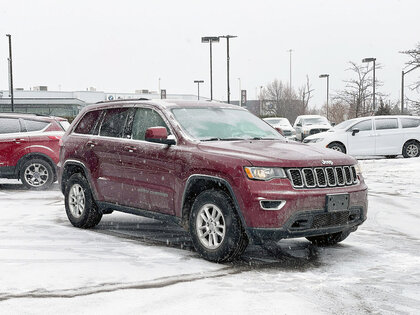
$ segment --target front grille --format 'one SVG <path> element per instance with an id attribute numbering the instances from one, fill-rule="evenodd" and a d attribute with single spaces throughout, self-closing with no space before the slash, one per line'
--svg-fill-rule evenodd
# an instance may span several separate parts
<path id="1" fill-rule="evenodd" d="M 286 169 L 289 178 L 294 188 L 318 188 L 342 186 L 349 186 L 353 185 L 358 184 L 358 181 L 355 168 L 354 166 L 337 166 L 335 167 L 327 167 L 305 168 L 296 168 Z"/>
<path id="2" fill-rule="evenodd" d="M 315 134 L 323 132 L 327 131 L 330 129 L 319 128 L 321 129 L 316 128 L 318 129 L 311 129 L 310 132 L 311 136 L 313 134 Z"/>
<path id="3" fill-rule="evenodd" d="M 311 228 L 319 228 L 337 226 L 345 225 L 348 223 L 349 215 L 349 211 L 341 211 L 343 212 L 338 212 L 326 213 L 318 214 L 314 216 Z"/>

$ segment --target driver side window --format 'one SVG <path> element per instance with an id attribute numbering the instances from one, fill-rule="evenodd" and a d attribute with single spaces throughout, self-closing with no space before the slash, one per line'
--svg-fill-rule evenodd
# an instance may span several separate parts
<path id="1" fill-rule="evenodd" d="M 137 140 L 145 140 L 145 134 L 147 129 L 153 127 L 164 127 L 167 129 L 168 135 L 171 134 L 169 129 L 159 113 L 152 109 L 148 108 L 137 108 L 135 114 L 133 122 L 132 131 L 132 139 Z"/>
<path id="2" fill-rule="evenodd" d="M 370 119 L 359 122 L 350 128 L 352 129 L 348 130 L 351 131 L 355 129 L 359 129 L 359 131 L 367 131 L 372 130 L 372 120 Z"/>

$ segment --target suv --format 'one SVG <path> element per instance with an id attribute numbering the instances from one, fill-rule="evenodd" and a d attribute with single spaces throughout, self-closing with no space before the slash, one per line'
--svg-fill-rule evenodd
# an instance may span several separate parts
<path id="1" fill-rule="evenodd" d="M 319 115 L 301 115 L 296 118 L 294 125 L 296 132 L 296 137 L 299 141 L 303 141 L 307 136 L 327 131 L 332 127 L 328 120 L 324 117 Z"/>
<path id="2" fill-rule="evenodd" d="M 332 245 L 343 240 L 367 218 L 367 188 L 354 158 L 333 150 L 313 148 L 307 145 L 287 140 L 269 125 L 246 110 L 237 106 L 215 102 L 193 101 L 146 100 L 140 101 L 127 100 L 92 105 L 83 109 L 63 137 L 59 165 L 59 180 L 65 199 L 65 209 L 70 223 L 79 228 L 92 228 L 100 222 L 102 215 L 117 211 L 177 222 L 189 230 L 194 246 L 199 254 L 206 259 L 217 262 L 229 261 L 242 254 L 249 241 L 259 245 L 266 240 L 279 240 L 283 238 L 304 237 L 317 245 Z"/>
<path id="3" fill-rule="evenodd" d="M 39 116 L 32 114 L 0 113 L 0 178 L 20 179 L 26 187 L 37 190 L 46 189 L 57 179 L 56 170 L 59 154 L 59 142 L 65 130 L 69 125 L 68 121 L 62 118 L 46 116 Z"/>
<path id="4" fill-rule="evenodd" d="M 273 127 L 277 130 L 285 137 L 288 139 L 294 139 L 296 134 L 295 130 L 291 125 L 288 119 L 287 118 L 277 117 L 270 117 L 268 118 L 264 118 L 263 120 L 270 124 Z"/>

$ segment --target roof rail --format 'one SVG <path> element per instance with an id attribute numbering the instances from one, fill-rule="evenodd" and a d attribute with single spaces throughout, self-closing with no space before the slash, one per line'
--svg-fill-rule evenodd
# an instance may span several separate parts
<path id="1" fill-rule="evenodd" d="M 108 103 L 114 102 L 127 101 L 142 101 L 151 100 L 147 98 L 139 98 L 137 99 L 124 99 L 110 100 L 100 101 L 95 103 L 95 104 Z"/>

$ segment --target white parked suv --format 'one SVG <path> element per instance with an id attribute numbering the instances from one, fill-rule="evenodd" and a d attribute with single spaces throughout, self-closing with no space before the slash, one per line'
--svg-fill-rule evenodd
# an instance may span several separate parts
<path id="1" fill-rule="evenodd" d="M 371 156 L 376 155 L 381 156 L 394 157 L 401 154 L 407 158 L 420 156 L 420 117 L 414 116 L 372 116 L 352 119 L 342 122 L 329 131 L 310 136 L 305 139 L 304 143 L 321 147 L 327 147 L 354 156 Z"/>
<path id="2" fill-rule="evenodd" d="M 296 131 L 295 130 L 292 126 L 287 118 L 279 117 L 270 117 L 268 118 L 264 118 L 263 120 L 265 121 L 277 130 L 285 137 L 290 139 L 295 138 Z"/>
<path id="3" fill-rule="evenodd" d="M 328 120 L 324 117 L 319 115 L 301 115 L 296 118 L 293 128 L 294 127 L 296 131 L 296 136 L 297 140 L 302 141 L 308 136 L 329 130 L 332 127 Z"/>

